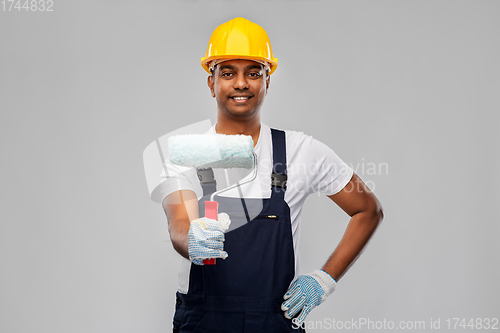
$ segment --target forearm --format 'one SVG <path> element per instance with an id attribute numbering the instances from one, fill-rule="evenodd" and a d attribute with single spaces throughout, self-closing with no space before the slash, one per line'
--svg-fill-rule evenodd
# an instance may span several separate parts
<path id="1" fill-rule="evenodd" d="M 189 221 L 173 221 L 169 221 L 169 232 L 171 241 L 174 248 L 180 255 L 189 260 L 188 243 Z"/>
<path id="2" fill-rule="evenodd" d="M 328 273 L 337 281 L 339 281 L 361 254 L 381 221 L 382 221 L 383 215 L 381 210 L 375 211 L 366 211 L 357 213 L 352 216 L 344 234 L 340 242 L 335 250 L 325 264 L 322 269 Z"/>
<path id="3" fill-rule="evenodd" d="M 193 191 L 185 190 L 180 190 L 182 191 L 175 192 L 166 197 L 163 202 L 163 206 L 168 222 L 168 229 L 173 247 L 179 254 L 189 260 L 188 243 L 188 235 L 190 226 L 190 222 L 199 217 L 198 214 L 198 203 L 196 195 Z"/>

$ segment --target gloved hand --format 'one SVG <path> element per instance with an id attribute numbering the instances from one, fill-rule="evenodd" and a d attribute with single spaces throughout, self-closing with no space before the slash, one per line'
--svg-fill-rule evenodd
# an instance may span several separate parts
<path id="1" fill-rule="evenodd" d="M 190 228 L 188 234 L 188 247 L 189 257 L 192 262 L 197 265 L 203 265 L 203 260 L 209 258 L 220 258 L 224 259 L 228 256 L 227 252 L 223 251 L 223 243 L 225 239 L 224 232 L 227 231 L 231 222 L 229 216 L 225 213 L 220 213 L 218 216 L 218 220 L 209 219 L 205 217 L 194 220 L 190 223 Z"/>
<path id="2" fill-rule="evenodd" d="M 307 316 L 313 308 L 321 304 L 328 296 L 332 294 L 336 286 L 336 282 L 329 274 L 322 270 L 316 270 L 308 275 L 300 275 L 292 285 L 284 296 L 285 301 L 281 307 L 286 318 L 290 319 L 293 317 L 302 309 L 302 310 L 298 317 L 293 319 L 293 323 L 298 326 L 302 324 Z"/>

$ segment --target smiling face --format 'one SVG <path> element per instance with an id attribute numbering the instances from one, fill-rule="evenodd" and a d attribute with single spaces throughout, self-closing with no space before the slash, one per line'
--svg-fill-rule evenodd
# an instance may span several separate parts
<path id="1" fill-rule="evenodd" d="M 261 64 L 250 60 L 243 60 L 239 59 L 225 61 L 217 65 L 213 71 L 213 75 L 208 77 L 208 85 L 214 98 L 216 98 L 218 110 L 218 117 L 227 117 L 233 120 L 242 120 L 251 119 L 259 116 L 260 109 L 269 86 L 270 78 Z"/>

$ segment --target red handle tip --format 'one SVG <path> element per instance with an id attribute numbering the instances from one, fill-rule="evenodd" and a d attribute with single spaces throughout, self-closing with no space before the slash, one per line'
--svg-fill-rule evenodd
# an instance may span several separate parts
<path id="1" fill-rule="evenodd" d="M 218 219 L 218 202 L 214 201 L 205 201 L 205 215 L 206 217 L 211 219 L 216 220 Z M 206 259 L 203 261 L 204 265 L 215 265 L 216 263 L 216 259 L 214 258 L 208 258 L 210 259 Z"/>
<path id="2" fill-rule="evenodd" d="M 203 260 L 203 264 L 206 265 L 215 265 L 216 261 L 216 259 L 214 258 L 209 258 L 211 259 L 207 259 Z"/>

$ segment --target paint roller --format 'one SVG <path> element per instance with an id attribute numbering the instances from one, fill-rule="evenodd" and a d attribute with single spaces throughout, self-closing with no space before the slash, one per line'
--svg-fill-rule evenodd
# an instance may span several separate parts
<path id="1" fill-rule="evenodd" d="M 210 201 L 205 201 L 205 217 L 212 219 L 217 220 L 218 216 L 218 202 L 213 200 L 215 196 L 241 185 L 252 181 L 256 178 L 257 172 L 257 159 L 253 149 L 253 140 L 251 136 L 245 135 L 203 134 L 174 135 L 168 139 L 168 160 L 172 163 L 180 166 L 191 167 L 198 169 L 217 168 L 244 168 L 248 169 L 253 168 L 253 172 L 251 176 L 248 180 L 233 185 L 215 192 L 210 197 Z M 210 265 L 215 264 L 215 258 L 210 259 L 205 259 L 202 263 Z"/>

